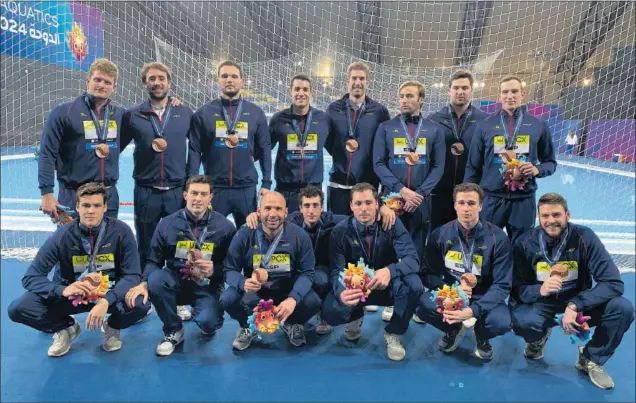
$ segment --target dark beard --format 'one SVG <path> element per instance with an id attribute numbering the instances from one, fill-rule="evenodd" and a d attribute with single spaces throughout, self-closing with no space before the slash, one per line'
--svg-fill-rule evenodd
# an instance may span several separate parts
<path id="1" fill-rule="evenodd" d="M 230 92 L 226 91 L 223 91 L 223 94 L 229 98 L 234 98 L 238 93 L 239 95 L 239 91 Z"/>
<path id="2" fill-rule="evenodd" d="M 167 97 L 167 91 L 163 93 L 163 95 L 159 97 L 155 96 L 151 90 L 149 93 L 149 97 L 151 100 L 152 101 L 159 102 L 161 101 Z"/>

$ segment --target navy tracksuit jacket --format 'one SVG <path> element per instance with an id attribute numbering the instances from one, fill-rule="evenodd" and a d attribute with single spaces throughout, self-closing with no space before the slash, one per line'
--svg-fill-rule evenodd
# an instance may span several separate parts
<path id="1" fill-rule="evenodd" d="M 444 135 L 446 154 L 444 172 L 442 177 L 433 191 L 432 209 L 434 213 L 431 218 L 432 228 L 436 228 L 457 218 L 453 201 L 453 192 L 455 185 L 462 183 L 472 140 L 477 124 L 489 115 L 482 111 L 478 107 L 471 104 L 459 119 L 450 105 L 445 106 L 428 118 L 441 126 Z M 451 152 L 451 146 L 456 143 L 461 143 L 464 148 L 463 154 L 456 156 Z"/>

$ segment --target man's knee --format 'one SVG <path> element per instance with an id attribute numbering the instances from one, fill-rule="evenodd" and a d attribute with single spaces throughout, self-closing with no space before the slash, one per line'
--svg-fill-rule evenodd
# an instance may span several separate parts
<path id="1" fill-rule="evenodd" d="M 544 318 L 534 309 L 533 304 L 518 304 L 511 310 L 511 318 L 512 328 L 516 330 L 531 330 L 540 331 L 544 325 Z"/>
<path id="2" fill-rule="evenodd" d="M 234 287 L 227 287 L 223 292 L 221 296 L 221 308 L 226 311 L 231 309 L 236 306 L 240 305 L 242 298 L 244 293 L 240 291 Z"/>
<path id="3" fill-rule="evenodd" d="M 8 316 L 13 322 L 22 323 L 27 315 L 32 319 L 36 320 L 44 315 L 45 313 L 44 309 L 38 309 L 34 307 L 40 297 L 30 292 L 25 292 L 19 297 L 11 302 L 8 308 Z"/>
<path id="4" fill-rule="evenodd" d="M 166 270 L 162 269 L 153 271 L 149 276 L 148 281 L 148 288 L 150 292 L 155 295 L 159 295 L 166 290 L 174 288 L 178 285 L 177 284 L 172 275 Z"/>
<path id="5" fill-rule="evenodd" d="M 504 335 L 506 333 L 511 329 L 511 317 L 510 312 L 507 306 L 502 304 L 491 311 L 487 315 L 485 319 L 485 327 L 492 336 L 492 337 Z"/>
<path id="6" fill-rule="evenodd" d="M 299 308 L 304 311 L 310 313 L 315 313 L 319 311 L 321 306 L 322 301 L 316 292 L 311 289 L 305 296 L 299 304 Z"/>
<path id="7" fill-rule="evenodd" d="M 223 313 L 220 309 L 220 306 L 209 306 L 199 312 L 193 320 L 195 321 L 201 330 L 208 334 L 213 333 L 221 327 L 223 323 Z"/>
<path id="8" fill-rule="evenodd" d="M 634 320 L 634 307 L 630 301 L 623 296 L 619 296 L 612 299 L 608 302 L 605 310 L 605 314 L 610 316 L 615 315 L 624 318 L 625 322 L 631 324 Z"/>

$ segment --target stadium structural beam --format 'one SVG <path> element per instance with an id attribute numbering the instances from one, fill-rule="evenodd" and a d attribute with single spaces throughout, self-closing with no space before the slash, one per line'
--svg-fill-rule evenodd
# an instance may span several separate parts
<path id="1" fill-rule="evenodd" d="M 568 87 L 576 81 L 578 75 L 585 66 L 590 57 L 592 56 L 611 30 L 629 7 L 629 2 L 625 1 L 616 1 L 612 2 L 600 1 L 590 1 L 587 8 L 582 14 L 577 30 L 570 37 L 567 49 L 560 59 L 555 69 L 555 73 L 560 79 L 561 90 Z"/>
<path id="2" fill-rule="evenodd" d="M 380 19 L 381 1 L 357 1 L 357 16 L 360 27 L 360 54 L 361 58 L 370 62 L 382 63 L 381 30 Z"/>
<path id="3" fill-rule="evenodd" d="M 492 13 L 494 1 L 474 0 L 464 2 L 463 18 L 458 33 L 455 50 L 454 65 L 471 64 L 477 59 L 485 28 Z"/>
<path id="4" fill-rule="evenodd" d="M 264 1 L 244 1 L 243 4 L 254 23 L 256 30 L 261 35 L 268 59 L 274 59 L 286 56 L 290 53 L 290 48 L 289 33 L 287 29 L 288 25 L 284 21 L 284 16 L 282 7 L 276 2 Z"/>

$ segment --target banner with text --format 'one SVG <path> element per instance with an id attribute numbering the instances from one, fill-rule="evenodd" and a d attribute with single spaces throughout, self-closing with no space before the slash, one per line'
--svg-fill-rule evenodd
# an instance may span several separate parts
<path id="1" fill-rule="evenodd" d="M 103 45 L 104 37 L 102 12 L 94 8 L 72 1 L 1 1 L 0 6 L 1 13 L 0 20 L 0 52 L 12 56 L 34 60 L 44 63 L 52 63 L 68 68 L 77 69 L 87 71 L 94 60 L 103 57 Z"/>

